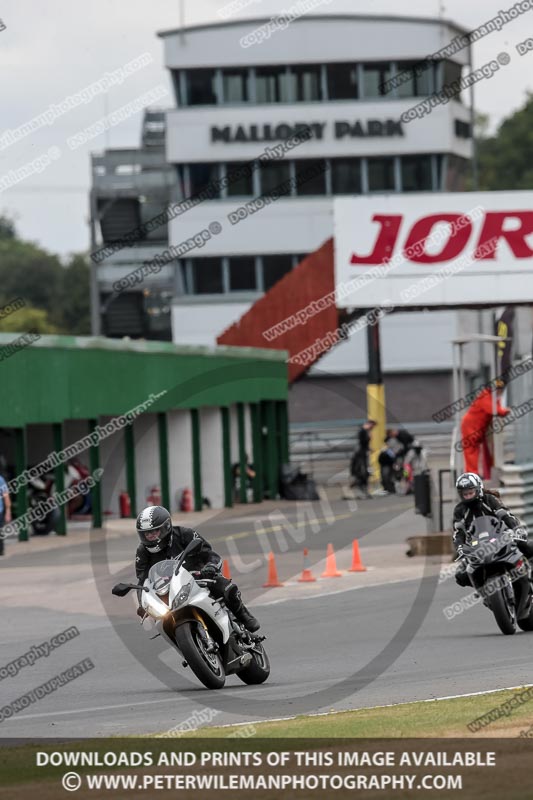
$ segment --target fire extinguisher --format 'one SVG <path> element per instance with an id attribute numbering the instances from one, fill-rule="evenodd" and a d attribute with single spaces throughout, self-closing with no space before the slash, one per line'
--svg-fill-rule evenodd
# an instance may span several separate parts
<path id="1" fill-rule="evenodd" d="M 185 488 L 182 493 L 180 508 L 181 512 L 192 512 L 193 508 L 193 501 L 192 492 L 190 488 Z"/>
<path id="2" fill-rule="evenodd" d="M 162 502 L 162 498 L 161 493 L 159 487 L 154 485 L 151 489 L 150 493 L 147 497 L 147 501 L 148 505 L 160 506 Z"/>
<path id="3" fill-rule="evenodd" d="M 119 496 L 119 502 L 120 514 L 121 518 L 131 518 L 131 504 L 129 494 L 124 490 Z"/>

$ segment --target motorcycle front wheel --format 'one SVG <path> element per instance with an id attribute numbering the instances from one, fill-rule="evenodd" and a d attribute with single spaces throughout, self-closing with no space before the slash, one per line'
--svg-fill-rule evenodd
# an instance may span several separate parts
<path id="1" fill-rule="evenodd" d="M 516 633 L 516 625 L 517 625 L 515 608 L 509 604 L 504 590 L 500 589 L 492 594 L 490 598 L 490 607 L 495 617 L 497 624 L 504 635 L 512 635 Z"/>
<path id="2" fill-rule="evenodd" d="M 193 672 L 203 685 L 209 689 L 221 689 L 225 683 L 225 672 L 219 653 L 208 653 L 199 630 L 199 623 L 187 622 L 176 628 L 175 637 L 178 646 L 185 659 Z"/>

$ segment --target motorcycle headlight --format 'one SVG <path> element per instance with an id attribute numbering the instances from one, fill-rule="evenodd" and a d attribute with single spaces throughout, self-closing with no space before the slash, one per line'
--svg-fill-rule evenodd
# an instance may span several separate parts
<path id="1" fill-rule="evenodd" d="M 191 582 L 183 586 L 178 594 L 174 599 L 172 606 L 174 608 L 176 608 L 183 604 L 188 600 L 191 590 L 192 586 L 192 582 Z"/>

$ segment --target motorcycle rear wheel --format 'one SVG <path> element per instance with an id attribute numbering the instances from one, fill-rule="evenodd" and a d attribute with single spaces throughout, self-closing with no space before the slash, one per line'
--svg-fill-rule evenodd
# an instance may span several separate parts
<path id="1" fill-rule="evenodd" d="M 528 614 L 529 615 L 524 618 L 518 620 L 517 623 L 521 630 L 526 632 L 533 631 L 533 603 Z"/>
<path id="2" fill-rule="evenodd" d="M 198 623 L 186 622 L 176 628 L 175 635 L 176 641 L 181 652 L 193 672 L 203 685 L 209 689 L 221 689 L 225 684 L 225 671 L 219 653 L 207 653 L 198 629 Z"/>
<path id="3" fill-rule="evenodd" d="M 249 685 L 260 684 L 266 681 L 270 674 L 270 664 L 268 656 L 262 644 L 259 643 L 254 646 L 258 652 L 250 651 L 253 660 L 249 665 L 237 673 L 238 677 L 245 683 Z"/>

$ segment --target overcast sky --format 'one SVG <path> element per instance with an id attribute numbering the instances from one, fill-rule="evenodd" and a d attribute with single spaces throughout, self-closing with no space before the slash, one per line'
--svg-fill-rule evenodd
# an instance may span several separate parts
<path id="1" fill-rule="evenodd" d="M 60 255 L 88 249 L 88 192 L 90 184 L 90 151 L 139 145 L 141 111 L 73 152 L 65 145 L 68 137 L 143 94 L 164 87 L 170 92 L 156 105 L 171 106 L 170 83 L 162 62 L 163 47 L 155 31 L 178 27 L 180 19 L 179 0 L 48 0 L 40 3 L 28 0 L 3 0 L 0 17 L 7 29 L 0 31 L 2 131 L 17 127 L 49 107 L 144 53 L 149 53 L 154 60 L 116 87 L 56 119 L 53 124 L 0 151 L 0 178 L 48 152 L 50 147 L 59 148 L 60 155 L 42 171 L 0 192 L 0 212 L 15 216 L 21 235 Z M 478 83 L 476 104 L 479 111 L 490 114 L 492 128 L 524 103 L 527 91 L 533 89 L 533 52 L 519 59 L 514 46 L 533 31 L 533 10 L 474 45 L 474 65 L 482 65 L 504 50 L 512 56 L 511 64 L 489 81 Z M 513 5 L 515 0 L 411 0 L 403 6 L 396 0 L 333 0 L 314 13 L 345 13 L 397 14 L 437 16 L 442 5 L 443 16 L 467 28 L 477 27 L 496 13 Z M 184 0 L 186 24 L 220 20 L 217 12 L 228 0 Z M 290 8 L 294 0 L 257 0 L 237 16 L 269 17 Z"/>

